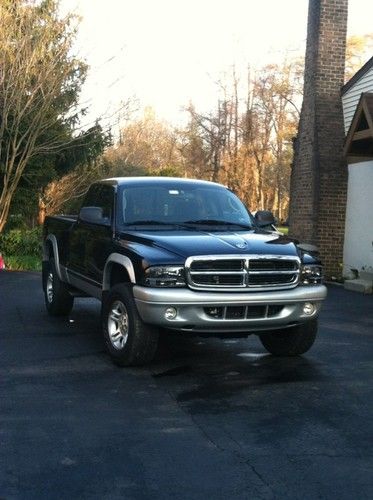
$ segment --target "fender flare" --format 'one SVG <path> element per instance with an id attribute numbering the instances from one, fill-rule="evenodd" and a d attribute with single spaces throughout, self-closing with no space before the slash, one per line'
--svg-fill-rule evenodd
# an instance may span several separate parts
<path id="1" fill-rule="evenodd" d="M 127 257 L 118 253 L 110 254 L 105 263 L 103 277 L 103 283 L 102 288 L 103 292 L 110 290 L 110 268 L 113 263 L 121 265 L 127 272 L 129 277 L 132 284 L 136 284 L 136 280 L 135 273 L 132 261 Z"/>
<path id="2" fill-rule="evenodd" d="M 51 234 L 49 234 L 46 238 L 43 244 L 43 262 L 45 262 L 49 261 L 49 252 L 47 252 L 47 245 L 49 242 L 52 246 L 52 247 L 57 273 L 61 281 L 63 281 L 61 273 L 59 257 L 58 245 L 57 240 L 55 235 Z"/>

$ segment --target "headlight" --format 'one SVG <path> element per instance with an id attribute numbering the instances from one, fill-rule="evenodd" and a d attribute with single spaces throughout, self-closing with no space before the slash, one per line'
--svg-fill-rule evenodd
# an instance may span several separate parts
<path id="1" fill-rule="evenodd" d="M 318 265 L 304 265 L 302 266 L 301 275 L 301 280 L 302 284 L 308 285 L 311 284 L 318 284 L 322 282 L 322 266 Z"/>
<path id="2" fill-rule="evenodd" d="M 145 285 L 152 287 L 180 287 L 186 285 L 185 280 L 184 267 L 176 266 L 159 266 L 155 267 L 149 267 L 145 272 Z"/>

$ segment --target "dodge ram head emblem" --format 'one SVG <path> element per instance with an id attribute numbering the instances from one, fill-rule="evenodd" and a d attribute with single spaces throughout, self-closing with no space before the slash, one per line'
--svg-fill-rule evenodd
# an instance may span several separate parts
<path id="1" fill-rule="evenodd" d="M 241 242 L 237 242 L 235 245 L 236 247 L 240 249 L 244 249 L 247 245 L 247 243 L 243 241 Z"/>

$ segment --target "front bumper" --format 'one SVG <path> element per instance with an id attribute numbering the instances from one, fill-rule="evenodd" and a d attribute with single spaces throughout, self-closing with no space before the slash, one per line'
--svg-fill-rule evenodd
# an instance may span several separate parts
<path id="1" fill-rule="evenodd" d="M 170 329 L 199 332 L 246 332 L 269 330 L 289 326 L 308 321 L 317 317 L 323 301 L 328 293 L 325 285 L 299 286 L 291 290 L 256 292 L 197 292 L 186 288 L 180 289 L 166 289 L 143 287 L 135 285 L 133 291 L 135 302 L 140 316 L 144 322 L 154 325 Z M 225 311 L 229 308 L 237 308 L 239 305 L 244 311 L 242 318 L 219 318 L 211 317 L 205 310 L 210 307 L 221 307 Z M 268 307 L 264 308 L 264 312 L 256 317 L 249 316 L 247 312 L 254 310 L 252 306 L 261 306 L 279 306 L 275 314 L 268 314 Z M 165 310 L 170 307 L 174 307 L 177 311 L 177 316 L 173 319 L 165 319 Z M 306 314 L 303 309 L 305 301 L 314 305 L 314 310 L 313 314 Z"/>

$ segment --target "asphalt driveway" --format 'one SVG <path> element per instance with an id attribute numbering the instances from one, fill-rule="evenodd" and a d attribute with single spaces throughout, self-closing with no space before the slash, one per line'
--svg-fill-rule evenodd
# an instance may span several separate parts
<path id="1" fill-rule="evenodd" d="M 321 319 L 319 339 L 311 351 L 302 357 L 278 359 L 266 354 L 257 339 L 223 340 L 172 336 L 165 339 L 155 362 L 146 369 L 120 369 L 112 365 L 104 350 L 99 325 L 99 302 L 79 299 L 69 319 L 48 318 L 44 307 L 39 273 L 0 273 L 0 499 L 7 499 L 212 499 L 369 499 L 373 497 L 373 369 L 373 298 L 331 286 Z"/>

